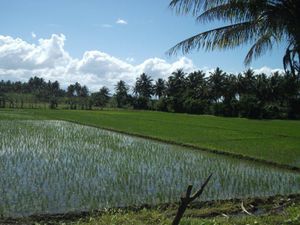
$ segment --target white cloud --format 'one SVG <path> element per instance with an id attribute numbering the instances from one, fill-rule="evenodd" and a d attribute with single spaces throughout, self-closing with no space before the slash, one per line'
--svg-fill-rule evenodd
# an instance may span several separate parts
<path id="1" fill-rule="evenodd" d="M 285 71 L 282 69 L 273 69 L 266 66 L 263 67 L 258 69 L 254 69 L 252 68 L 256 74 L 262 73 L 266 73 L 264 74 L 269 75 L 275 72 L 283 73 Z"/>
<path id="2" fill-rule="evenodd" d="M 196 69 L 191 60 L 184 57 L 179 59 L 172 63 L 166 61 L 158 58 L 151 58 L 144 61 L 143 63 L 136 65 L 131 64 L 133 59 L 122 60 L 101 51 L 86 51 L 80 59 L 71 57 L 68 52 L 64 49 L 64 44 L 67 38 L 62 34 L 54 34 L 48 39 L 39 39 L 38 44 L 31 44 L 19 38 L 13 38 L 9 36 L 4 36 L 0 35 L 0 80 L 17 80 L 26 81 L 32 76 L 36 76 L 43 77 L 44 79 L 53 81 L 58 80 L 64 88 L 73 83 L 78 82 L 89 87 L 93 92 L 104 86 L 109 87 L 112 92 L 115 84 L 122 79 L 130 85 L 134 83 L 137 77 L 144 72 L 156 79 L 160 77 L 167 78 L 171 73 L 177 69 L 182 68 L 187 72 Z"/>
<path id="3" fill-rule="evenodd" d="M 31 35 L 34 40 L 37 36 L 34 32 L 31 32 Z"/>
<path id="4" fill-rule="evenodd" d="M 176 61 L 172 63 L 169 63 L 162 59 L 158 58 L 152 58 L 145 60 L 142 64 L 138 65 L 135 68 L 139 75 L 140 74 L 144 72 L 149 75 L 153 78 L 155 79 L 162 78 L 166 79 L 170 76 L 172 72 L 176 71 L 178 69 L 182 69 L 187 73 L 188 73 L 198 69 L 196 67 L 191 60 L 185 57 L 181 57 Z"/>
<path id="5" fill-rule="evenodd" d="M 101 24 L 101 27 L 104 28 L 112 28 L 112 25 L 110 24 Z"/>
<path id="6" fill-rule="evenodd" d="M 135 59 L 132 57 L 128 57 L 127 56 L 126 61 L 131 63 L 135 62 Z"/>
<path id="7" fill-rule="evenodd" d="M 150 58 L 139 64 L 135 65 L 132 64 L 132 58 L 122 60 L 101 51 L 86 51 L 81 58 L 77 59 L 70 56 L 68 52 L 64 49 L 64 44 L 67 38 L 62 34 L 53 34 L 49 39 L 39 39 L 37 44 L 31 44 L 19 38 L 13 38 L 9 36 L 4 36 L 0 35 L 0 80 L 27 81 L 30 77 L 35 76 L 43 77 L 44 79 L 53 81 L 58 80 L 65 89 L 69 84 L 78 82 L 89 87 L 91 91 L 95 91 L 103 86 L 107 86 L 113 93 L 114 85 L 121 79 L 130 85 L 133 85 L 137 77 L 144 72 L 149 75 L 155 80 L 159 78 L 167 79 L 174 71 L 181 68 L 187 73 L 191 72 L 198 69 L 189 58 L 183 57 L 179 58 L 171 63 L 159 58 Z M 259 69 L 255 69 L 256 74 L 263 72 L 269 75 L 276 71 L 283 71 L 280 69 L 272 69 L 268 67 L 263 67 Z M 215 69 L 203 67 L 203 72 L 208 72 Z"/>
<path id="8" fill-rule="evenodd" d="M 128 22 L 124 20 L 119 18 L 116 22 L 116 24 L 125 25 L 129 24 L 128 23 Z"/>

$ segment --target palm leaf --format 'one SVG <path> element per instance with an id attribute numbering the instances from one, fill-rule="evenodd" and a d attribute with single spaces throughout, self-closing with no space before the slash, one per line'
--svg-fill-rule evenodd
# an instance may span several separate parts
<path id="1" fill-rule="evenodd" d="M 179 43 L 170 49 L 168 50 L 167 54 L 172 55 L 176 54 L 177 50 L 181 50 L 183 54 L 189 53 L 193 49 L 199 50 L 200 49 L 210 50 L 219 49 L 226 49 L 236 47 L 242 44 L 246 43 L 255 38 L 260 29 L 257 29 L 257 24 L 250 22 L 243 22 L 241 23 L 225 26 L 207 31 L 196 35 L 185 40 Z"/>
<path id="2" fill-rule="evenodd" d="M 214 7 L 218 5 L 227 3 L 227 2 L 231 0 L 172 0 L 169 5 L 170 8 L 175 9 L 175 11 L 179 14 L 187 14 L 191 12 L 194 15 L 196 15 L 203 10 L 205 10 L 209 8 Z"/>
<path id="3" fill-rule="evenodd" d="M 247 54 L 244 60 L 244 64 L 247 65 L 248 65 L 251 63 L 252 59 L 261 56 L 261 54 L 268 50 L 271 50 L 272 48 L 272 37 L 273 37 L 271 33 L 266 33 L 266 34 L 260 37 L 250 49 Z"/>
<path id="4" fill-rule="evenodd" d="M 254 2 L 249 3 L 244 1 L 231 1 L 230 3 L 219 5 L 208 9 L 198 16 L 197 16 L 196 20 L 199 22 L 204 23 L 211 22 L 216 20 L 220 20 L 225 22 L 236 23 L 242 22 L 244 21 L 256 19 L 258 16 L 259 9 L 260 7 L 256 4 L 254 4 Z"/>

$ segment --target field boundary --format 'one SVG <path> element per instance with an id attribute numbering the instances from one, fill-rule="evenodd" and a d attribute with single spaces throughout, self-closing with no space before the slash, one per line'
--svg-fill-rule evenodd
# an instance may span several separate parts
<path id="1" fill-rule="evenodd" d="M 250 209 L 251 213 L 256 216 L 271 213 L 280 213 L 280 208 L 281 210 L 291 205 L 300 203 L 300 193 L 296 194 L 288 195 L 277 195 L 265 197 L 241 198 L 237 198 L 221 200 L 199 201 L 190 204 L 188 208 L 191 210 L 195 209 L 200 212 L 193 211 L 189 213 L 189 217 L 206 218 L 212 218 L 217 216 L 221 216 L 225 214 L 228 216 L 248 216 L 242 213 L 242 209 L 240 205 L 242 202 L 247 205 L 252 205 L 254 206 L 252 210 Z M 131 212 L 138 212 L 142 210 L 157 210 L 163 212 L 168 212 L 168 214 L 175 214 L 179 203 L 178 201 L 173 203 L 162 203 L 157 205 L 143 204 L 139 206 L 136 205 L 123 207 L 118 207 L 88 211 L 77 211 L 54 214 L 35 214 L 24 217 L 8 217 L 0 218 L 0 224 L 21 224 L 35 224 L 40 222 L 44 223 L 51 222 L 50 224 L 55 224 L 61 222 L 70 222 L 82 219 L 98 216 L 108 213 L 124 212 L 122 213 Z M 229 205 L 230 205 L 227 209 L 222 207 L 222 205 Z M 213 210 L 205 210 L 209 208 Z M 200 211 L 204 208 L 204 212 Z"/>
<path id="2" fill-rule="evenodd" d="M 198 150 L 206 152 L 208 152 L 220 155 L 228 156 L 234 158 L 241 159 L 254 162 L 261 163 L 277 168 L 298 172 L 300 173 L 300 168 L 295 166 L 291 166 L 286 164 L 281 164 L 276 162 L 270 161 L 263 159 L 256 158 L 249 156 L 241 154 L 236 153 L 228 152 L 221 150 L 207 148 L 196 146 L 192 144 L 183 143 L 156 137 L 139 134 L 137 133 L 124 131 L 116 129 L 109 127 L 104 127 L 86 123 L 81 122 L 74 120 L 68 119 L 64 119 L 52 117 L 52 118 L 48 120 L 56 120 L 69 122 L 81 125 L 88 126 L 105 130 L 119 133 L 146 139 L 157 141 L 163 143 L 175 145 L 185 147 L 194 150 Z"/>

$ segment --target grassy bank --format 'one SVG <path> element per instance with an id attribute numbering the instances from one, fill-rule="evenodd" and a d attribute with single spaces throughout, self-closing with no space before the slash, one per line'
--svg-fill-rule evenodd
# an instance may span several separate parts
<path id="1" fill-rule="evenodd" d="M 300 224 L 300 195 L 292 196 L 280 196 L 256 199 L 240 199 L 221 201 L 208 202 L 192 204 L 186 212 L 180 224 L 185 225 L 243 225 L 247 224 L 252 225 L 296 225 Z M 32 224 L 36 225 L 41 224 L 87 225 L 106 225 L 110 224 L 119 225 L 170 225 L 176 213 L 177 207 L 174 203 L 174 205 L 161 205 L 150 208 L 148 206 L 136 208 L 110 209 L 98 212 L 74 213 L 55 215 L 43 215 L 17 219 L 0 219 L 0 224 Z M 253 215 L 249 215 L 242 210 L 241 205 L 242 201 L 244 208 Z"/>
<path id="2" fill-rule="evenodd" d="M 53 110 L 2 110 L 0 113 L 0 119 L 55 119 L 66 120 L 88 125 L 115 130 L 132 134 L 150 137 L 161 140 L 168 141 L 180 144 L 186 144 L 200 148 L 221 151 L 273 162 L 296 167 L 300 167 L 300 121 L 278 120 L 251 120 L 239 118 L 229 118 L 201 115 L 176 114 L 147 111 L 113 111 L 109 111 Z"/>

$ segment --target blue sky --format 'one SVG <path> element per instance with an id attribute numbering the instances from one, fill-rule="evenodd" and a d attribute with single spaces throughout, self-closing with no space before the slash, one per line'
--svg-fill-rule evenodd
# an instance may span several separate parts
<path id="1" fill-rule="evenodd" d="M 182 58 L 181 54 L 170 57 L 165 54 L 167 50 L 181 40 L 212 27 L 211 25 L 196 24 L 192 16 L 177 16 L 168 6 L 169 0 L 60 0 L 0 0 L 0 24 L 1 30 L 0 35 L 12 37 L 14 44 L 17 38 L 21 39 L 26 50 L 26 44 L 44 48 L 39 39 L 54 41 L 46 52 L 53 52 L 53 46 L 60 45 L 59 54 L 68 54 L 72 60 L 82 60 L 84 54 L 90 51 L 97 51 L 108 54 L 104 57 L 112 57 L 125 63 L 135 66 L 148 62 L 147 69 L 150 65 L 147 60 L 157 58 L 164 60 L 166 65 L 172 65 Z M 243 60 L 249 46 L 232 50 L 209 52 L 201 51 L 186 55 L 187 59 L 191 60 L 195 68 L 206 69 L 211 69 L 218 66 L 229 72 L 238 72 L 246 69 L 243 64 Z M 250 65 L 255 69 L 266 67 L 271 69 L 282 68 L 282 58 L 284 46 L 275 46 L 273 51 L 255 61 Z M 4 74 L 8 74 L 7 69 L 13 69 L 5 65 L 6 71 L 0 71 L 0 78 L 5 79 Z M 62 35 L 59 44 L 55 43 L 58 39 L 51 39 L 52 35 Z M 0 57 L 0 65 L 10 59 L 12 55 L 6 58 Z M 93 57 L 99 61 L 102 56 L 94 53 Z M 14 69 L 19 71 L 25 68 L 15 65 Z M 27 52 L 26 60 L 33 54 Z M 29 74 L 27 66 L 26 71 L 24 78 Z M 56 76 L 52 74 L 49 78 Z"/>

